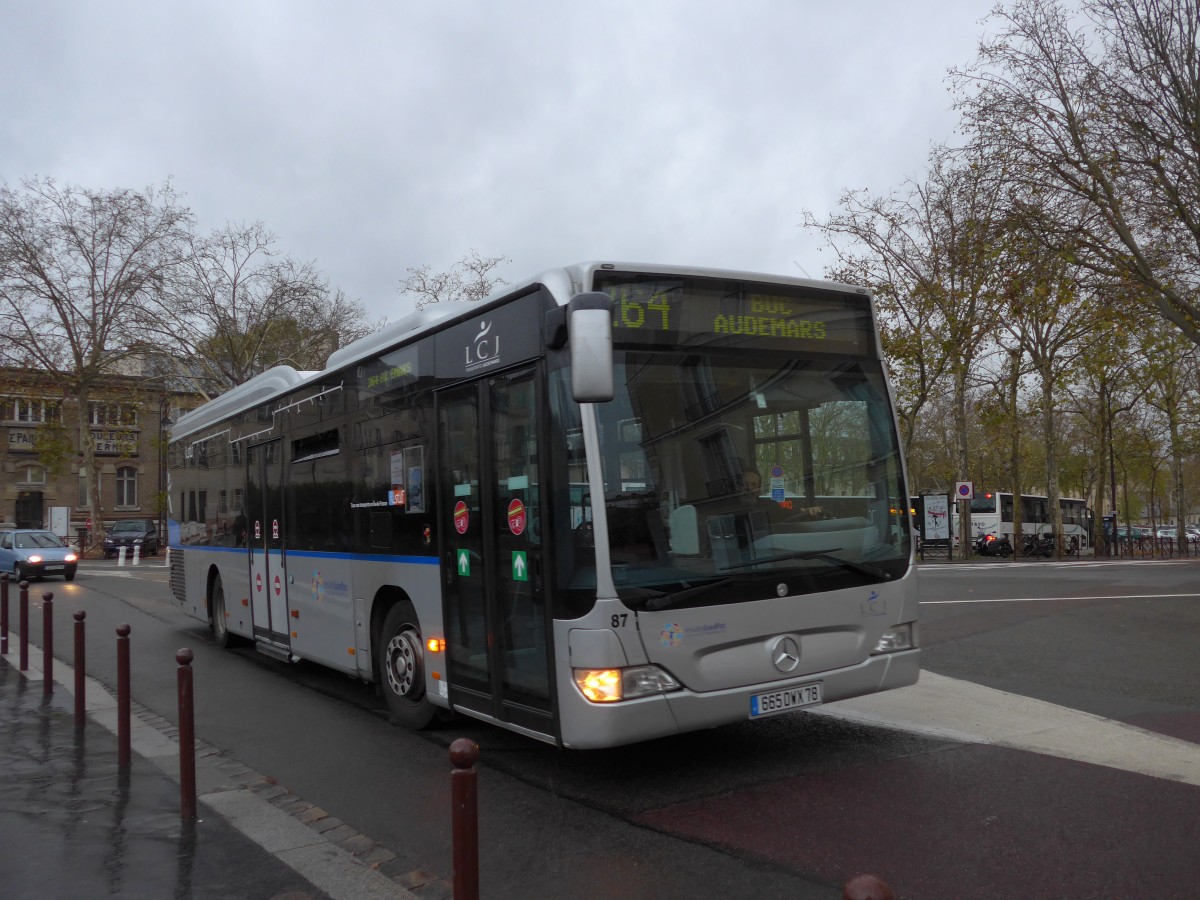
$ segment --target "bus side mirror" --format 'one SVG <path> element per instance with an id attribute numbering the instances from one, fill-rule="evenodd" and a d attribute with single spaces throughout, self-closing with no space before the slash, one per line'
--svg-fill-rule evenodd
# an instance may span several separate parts
<path id="1" fill-rule="evenodd" d="M 608 294 L 601 292 L 588 292 L 575 295 L 568 303 L 567 310 L 573 398 L 580 403 L 606 402 L 612 400 L 614 392 L 614 374 L 612 342 L 612 303 Z"/>

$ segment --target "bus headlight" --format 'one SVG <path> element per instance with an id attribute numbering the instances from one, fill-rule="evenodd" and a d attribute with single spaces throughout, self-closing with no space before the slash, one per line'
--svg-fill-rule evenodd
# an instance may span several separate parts
<path id="1" fill-rule="evenodd" d="M 872 652 L 875 655 L 913 649 L 915 645 L 913 623 L 906 623 L 892 627 L 881 635 Z"/>
<path id="2" fill-rule="evenodd" d="M 616 702 L 680 689 L 679 683 L 665 671 L 655 666 L 638 666 L 618 669 L 574 669 L 573 673 L 576 684 L 585 698 L 594 703 L 605 703 Z"/>

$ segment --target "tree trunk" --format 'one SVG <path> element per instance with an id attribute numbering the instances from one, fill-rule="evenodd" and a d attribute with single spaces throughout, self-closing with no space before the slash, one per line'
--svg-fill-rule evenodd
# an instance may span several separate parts
<path id="1" fill-rule="evenodd" d="M 1174 486 L 1176 526 L 1176 541 L 1179 553 L 1186 554 L 1188 549 L 1187 536 L 1183 528 L 1187 506 L 1185 501 L 1184 470 L 1184 451 L 1177 408 L 1173 407 L 1169 412 L 1169 425 L 1171 448 L 1171 473 Z"/>
<path id="2" fill-rule="evenodd" d="M 1009 390 L 1009 405 L 1012 424 L 1011 441 L 1011 489 L 1013 497 L 1013 534 L 1011 538 L 1013 549 L 1012 559 L 1016 561 L 1022 554 L 1024 544 L 1023 535 L 1022 506 L 1020 502 L 1021 486 L 1020 443 L 1020 425 L 1018 401 L 1019 399 L 1020 351 L 1010 351 L 1010 360 L 1012 368 Z M 998 505 L 1001 500 L 997 497 Z"/>
<path id="3" fill-rule="evenodd" d="M 1094 486 L 1093 524 L 1093 541 L 1094 553 L 1097 558 L 1109 552 L 1109 538 L 1103 517 L 1106 505 L 1105 494 L 1106 482 L 1105 473 L 1109 456 L 1107 409 L 1107 383 L 1101 379 L 1099 396 L 1100 428 L 1097 455 L 1097 470 L 1099 475 Z M 1095 518 L 1099 518 L 1099 523 L 1095 522 Z"/>
<path id="4" fill-rule="evenodd" d="M 966 481 L 969 471 L 968 444 L 969 440 L 966 407 L 966 380 L 970 361 L 963 358 L 955 368 L 954 377 L 954 404 L 956 459 L 959 472 L 958 478 Z M 961 505 L 960 526 L 960 557 L 964 560 L 969 560 L 971 553 L 971 514 L 969 501 L 959 501 Z"/>
<path id="5" fill-rule="evenodd" d="M 79 450 L 82 456 L 81 469 L 85 475 L 88 505 L 87 514 L 93 524 L 89 538 L 94 543 L 104 532 L 100 502 L 100 487 L 95 458 L 95 443 L 92 437 L 90 418 L 90 385 L 86 382 L 76 383 L 75 392 L 78 404 Z"/>
<path id="6" fill-rule="evenodd" d="M 1057 446 L 1057 437 L 1054 429 L 1056 421 L 1053 396 L 1054 380 L 1051 373 L 1043 371 L 1042 386 L 1042 404 L 1045 452 L 1046 458 L 1046 493 L 1055 541 L 1055 556 L 1061 559 L 1062 511 L 1059 498 Z"/>

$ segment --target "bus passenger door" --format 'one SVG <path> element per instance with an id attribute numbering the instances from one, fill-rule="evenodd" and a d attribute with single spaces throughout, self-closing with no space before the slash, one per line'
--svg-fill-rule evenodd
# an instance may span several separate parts
<path id="1" fill-rule="evenodd" d="M 248 526 L 247 545 L 250 552 L 250 588 L 252 600 L 252 618 L 255 638 L 285 648 L 289 646 L 287 611 L 286 576 L 282 548 L 282 442 L 277 440 L 248 448 L 247 495 L 246 499 Z"/>
<path id="2" fill-rule="evenodd" d="M 450 699 L 452 704 L 552 736 L 548 626 L 543 589 L 542 529 L 539 516 L 538 397 L 535 368 L 501 374 L 441 392 L 438 397 L 440 503 L 441 540 Z"/>

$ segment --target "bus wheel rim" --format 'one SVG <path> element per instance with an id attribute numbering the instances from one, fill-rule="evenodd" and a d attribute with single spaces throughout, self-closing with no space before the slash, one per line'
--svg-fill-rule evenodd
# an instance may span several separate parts
<path id="1" fill-rule="evenodd" d="M 387 678 L 392 689 L 398 696 L 408 697 L 417 693 L 420 681 L 419 677 L 421 669 L 421 644 L 419 635 L 411 629 L 403 629 L 394 635 L 389 643 L 387 657 Z"/>

